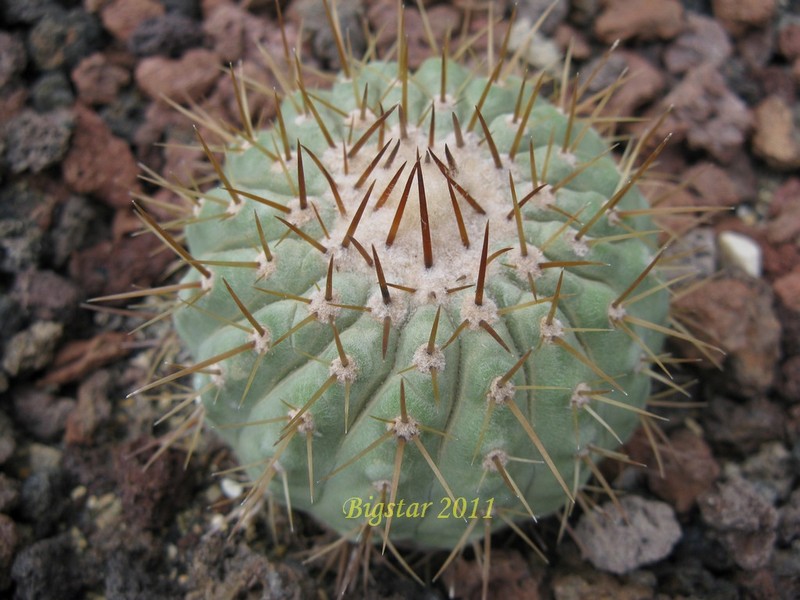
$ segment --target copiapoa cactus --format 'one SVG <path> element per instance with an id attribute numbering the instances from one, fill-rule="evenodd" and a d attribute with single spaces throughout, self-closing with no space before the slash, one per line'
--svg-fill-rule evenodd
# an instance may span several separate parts
<path id="1" fill-rule="evenodd" d="M 377 541 L 394 552 L 398 542 L 451 550 L 451 559 L 466 543 L 495 529 L 534 519 L 570 505 L 593 474 L 610 490 L 594 463 L 603 457 L 623 458 L 616 450 L 641 422 L 651 430 L 655 416 L 646 408 L 653 378 L 665 369 L 661 348 L 665 335 L 687 336 L 668 329 L 668 287 L 656 274 L 661 254 L 650 208 L 636 185 L 662 148 L 646 139 L 631 145 L 618 166 L 609 143 L 593 127 L 613 88 L 583 100 L 586 84 L 514 75 L 514 59 L 505 50 L 483 75 L 450 59 L 447 47 L 412 73 L 401 31 L 396 62 L 347 60 L 335 20 L 329 12 L 344 69 L 330 89 L 307 89 L 299 61 L 293 66 L 297 87 L 279 102 L 274 125 L 261 131 L 250 128 L 242 82 L 234 80 L 245 126 L 219 160 L 201 135 L 199 139 L 218 177 L 218 186 L 206 191 L 179 188 L 194 212 L 182 222 L 187 250 L 176 241 L 172 225 L 160 225 L 140 207 L 141 217 L 189 266 L 181 282 L 160 291 L 178 292 L 173 324 L 196 363 L 143 386 L 140 393 L 190 376 L 195 392 L 178 406 L 191 412 L 185 432 L 203 420 L 230 442 L 252 482 L 243 507 L 253 509 L 266 494 L 306 511 L 347 538 Z M 543 90 L 555 87 L 559 93 L 549 102 Z"/>

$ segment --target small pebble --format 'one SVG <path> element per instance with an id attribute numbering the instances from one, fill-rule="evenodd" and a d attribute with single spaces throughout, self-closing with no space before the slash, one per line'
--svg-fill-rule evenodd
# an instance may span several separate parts
<path id="1" fill-rule="evenodd" d="M 752 238 L 732 231 L 724 231 L 718 235 L 718 243 L 720 254 L 720 258 L 724 266 L 739 268 L 752 277 L 759 278 L 762 272 L 762 255 L 760 247 Z"/>

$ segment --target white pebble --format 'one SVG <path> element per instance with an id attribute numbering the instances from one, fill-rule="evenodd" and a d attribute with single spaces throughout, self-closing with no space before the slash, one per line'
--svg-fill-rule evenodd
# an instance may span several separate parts
<path id="1" fill-rule="evenodd" d="M 721 260 L 725 266 L 732 266 L 740 268 L 753 277 L 757 278 L 761 276 L 762 270 L 762 254 L 759 245 L 751 238 L 742 234 L 730 231 L 726 231 L 719 234 L 718 239 Z"/>

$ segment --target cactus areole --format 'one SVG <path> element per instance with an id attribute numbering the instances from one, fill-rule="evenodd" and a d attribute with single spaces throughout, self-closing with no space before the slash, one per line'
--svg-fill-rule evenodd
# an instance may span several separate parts
<path id="1" fill-rule="evenodd" d="M 258 132 L 247 127 L 213 164 L 220 183 L 195 198 L 195 212 L 184 228 L 189 269 L 182 282 L 174 325 L 196 361 L 190 372 L 204 419 L 231 444 L 253 483 L 246 501 L 254 505 L 268 493 L 353 539 L 369 525 L 390 542 L 449 549 L 493 529 L 550 514 L 572 502 L 603 456 L 610 456 L 650 414 L 645 405 L 651 391 L 650 362 L 657 362 L 666 329 L 669 292 L 657 277 L 658 246 L 647 203 L 635 184 L 656 154 L 635 163 L 631 152 L 619 167 L 606 140 L 592 128 L 593 108 L 569 99 L 553 104 L 542 94 L 543 80 L 478 75 L 450 59 L 429 59 L 415 73 L 391 61 L 351 66 L 329 90 L 300 89 L 282 100 L 273 127 Z"/>

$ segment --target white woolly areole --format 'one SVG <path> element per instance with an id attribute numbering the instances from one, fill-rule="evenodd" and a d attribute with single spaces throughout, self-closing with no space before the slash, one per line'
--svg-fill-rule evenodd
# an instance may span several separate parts
<path id="1" fill-rule="evenodd" d="M 442 372 L 445 367 L 445 357 L 444 353 L 438 346 L 434 346 L 433 352 L 429 353 L 427 344 L 423 344 L 417 348 L 412 358 L 412 364 L 420 373 L 429 373 L 432 371 Z"/>
<path id="2" fill-rule="evenodd" d="M 342 309 L 334 304 L 338 304 L 341 299 L 339 294 L 334 289 L 331 301 L 326 300 L 324 290 L 317 290 L 310 295 L 308 309 L 309 313 L 314 315 L 321 322 L 326 323 L 333 322 L 340 313 Z"/>
<path id="3" fill-rule="evenodd" d="M 469 327 L 474 330 L 479 328 L 481 320 L 490 325 L 499 319 L 497 308 L 496 304 L 484 295 L 483 304 L 479 305 L 475 304 L 474 296 L 469 295 L 465 297 L 461 307 L 460 313 L 462 320 L 468 321 Z"/>
<path id="4" fill-rule="evenodd" d="M 546 208 L 556 203 L 556 197 L 553 188 L 550 184 L 547 184 L 535 194 L 530 201 L 533 205 L 539 208 Z"/>
<path id="5" fill-rule="evenodd" d="M 608 317 L 611 323 L 621 322 L 627 313 L 626 309 L 621 304 L 616 306 L 610 304 L 608 310 Z"/>
<path id="6" fill-rule="evenodd" d="M 287 206 L 290 210 L 290 212 L 285 220 L 290 222 L 298 228 L 312 220 L 317 220 L 313 210 L 310 206 L 310 203 L 313 197 L 309 196 L 307 198 L 309 205 L 304 209 L 301 208 L 299 202 L 299 198 L 294 198 L 287 203 Z"/>
<path id="7" fill-rule="evenodd" d="M 276 269 L 276 263 L 277 257 L 273 255 L 272 261 L 268 259 L 265 252 L 261 251 L 256 257 L 257 269 L 256 273 L 259 280 L 268 278 Z"/>
<path id="8" fill-rule="evenodd" d="M 585 257 L 590 252 L 590 248 L 586 241 L 586 237 L 584 236 L 580 239 L 576 239 L 577 231 L 570 229 L 565 232 L 564 237 L 566 241 L 576 256 L 581 257 Z"/>
<path id="9" fill-rule="evenodd" d="M 553 338 L 561 338 L 564 334 L 564 327 L 560 319 L 554 318 L 550 324 L 547 323 L 547 317 L 543 317 L 540 322 L 540 333 L 543 339 L 547 343 L 552 343 Z"/>
<path id="10" fill-rule="evenodd" d="M 211 271 L 208 276 L 202 276 L 200 280 L 200 285 L 202 290 L 206 292 L 212 290 L 215 280 L 215 272 Z"/>
<path id="11" fill-rule="evenodd" d="M 578 161 L 577 157 L 574 153 L 567 151 L 559 150 L 558 155 L 565 162 L 571 167 L 574 168 L 576 167 Z"/>
<path id="12" fill-rule="evenodd" d="M 270 330 L 262 326 L 263 334 L 262 334 L 255 330 L 249 335 L 249 339 L 254 342 L 254 351 L 259 354 L 262 354 L 266 352 L 270 349 L 271 339 L 271 335 Z"/>
<path id="13" fill-rule="evenodd" d="M 618 226 L 621 222 L 621 217 L 619 211 L 614 207 L 613 207 L 607 211 L 607 221 L 610 225 L 614 226 Z"/>
<path id="14" fill-rule="evenodd" d="M 407 303 L 401 299 L 400 293 L 396 293 L 391 296 L 391 300 L 388 304 L 384 303 L 380 289 L 370 296 L 367 302 L 367 306 L 370 310 L 373 317 L 381 322 L 388 316 L 392 323 L 397 325 L 403 322 L 407 313 Z"/>
<path id="15" fill-rule="evenodd" d="M 465 146 L 458 148 L 453 133 L 436 141 L 431 150 L 449 170 L 445 149 L 447 145 L 456 162 L 457 171 L 450 175 L 486 212 L 480 215 L 458 191 L 454 191 L 469 240 L 469 249 L 463 246 L 448 189 L 448 181 L 432 158 L 427 157 L 429 119 L 418 128 L 411 124 L 407 126 L 408 137 L 401 141 L 396 155 L 388 169 L 386 163 L 400 136 L 399 126 L 386 127 L 383 143 L 392 141 L 385 154 L 360 188 L 354 186 L 379 151 L 377 131 L 355 155 L 348 158 L 348 175 L 344 176 L 341 148 L 325 150 L 321 158 L 329 172 L 337 174 L 338 189 L 347 212 L 346 216 L 335 214 L 335 221 L 326 223 L 335 246 L 344 240 L 354 214 L 370 185 L 375 182 L 372 194 L 353 236 L 368 252 L 374 245 L 387 279 L 415 289 L 413 302 L 419 304 L 443 303 L 446 290 L 474 281 L 480 264 L 482 244 L 486 223 L 490 222 L 490 247 L 516 236 L 516 223 L 505 218 L 510 206 L 509 169 L 515 181 L 522 181 L 518 166 L 512 162 L 497 170 L 481 136 L 464 131 Z M 425 268 L 421 228 L 419 183 L 416 174 L 411 184 L 396 236 L 390 246 L 386 245 L 387 237 L 405 189 L 416 164 L 418 152 L 424 186 L 433 260 L 431 268 Z M 336 253 L 337 268 L 374 278 L 375 271 L 358 252 Z M 404 167 L 381 208 L 376 210 L 375 206 L 404 162 Z M 490 277 L 500 269 L 498 262 L 488 266 Z M 437 110 L 436 119 L 449 118 L 449 111 Z M 323 197 L 332 203 L 332 194 L 327 190 Z"/>
<path id="16" fill-rule="evenodd" d="M 487 396 L 488 401 L 493 402 L 498 405 L 504 405 L 513 399 L 516 391 L 514 384 L 510 382 L 502 383 L 502 377 L 497 377 L 491 382 Z"/>
<path id="17" fill-rule="evenodd" d="M 215 387 L 220 388 L 224 387 L 225 383 L 225 378 L 222 372 L 215 372 L 211 374 L 210 378 Z"/>
<path id="18" fill-rule="evenodd" d="M 485 455 L 484 459 L 482 462 L 482 466 L 485 471 L 492 472 L 497 472 L 498 470 L 497 465 L 495 461 L 499 462 L 501 466 L 505 467 L 509 459 L 508 455 L 505 451 L 498 449 L 491 451 Z"/>
<path id="19" fill-rule="evenodd" d="M 399 416 L 394 418 L 391 422 L 387 424 L 387 430 L 393 431 L 394 435 L 398 438 L 401 438 L 409 442 L 412 438 L 417 437 L 420 433 L 418 422 L 408 415 L 406 422 L 403 422 L 402 417 Z"/>
<path id="20" fill-rule="evenodd" d="M 244 206 L 244 202 L 240 201 L 238 202 L 234 201 L 232 197 L 226 208 L 225 213 L 230 216 L 235 216 L 241 211 Z"/>
<path id="21" fill-rule="evenodd" d="M 542 275 L 542 269 L 539 265 L 545 261 L 545 256 L 541 250 L 534 246 L 528 244 L 527 249 L 527 256 L 522 256 L 518 247 L 512 250 L 511 262 L 515 265 L 516 271 L 522 276 L 526 278 L 529 274 L 534 280 L 538 278 Z"/>
<path id="22" fill-rule="evenodd" d="M 385 480 L 377 480 L 372 482 L 372 487 L 382 494 L 391 490 L 391 481 L 383 479 Z"/>
<path id="23" fill-rule="evenodd" d="M 297 432 L 307 435 L 313 434 L 315 430 L 315 423 L 312 416 L 309 412 L 304 412 L 300 418 L 300 422 L 297 427 Z M 294 417 L 298 414 L 299 410 L 293 409 L 288 411 L 288 416 L 290 420 L 295 418 Z"/>
<path id="24" fill-rule="evenodd" d="M 329 368 L 329 374 L 336 377 L 339 383 L 350 383 L 355 381 L 357 373 L 357 366 L 353 358 L 349 355 L 345 355 L 347 362 L 346 366 L 342 364 L 342 360 L 338 357 L 334 358 L 331 362 Z"/>
<path id="25" fill-rule="evenodd" d="M 578 383 L 574 389 L 570 401 L 570 405 L 574 408 L 580 408 L 590 403 L 591 398 L 586 394 L 592 390 L 589 385 L 585 383 Z"/>

